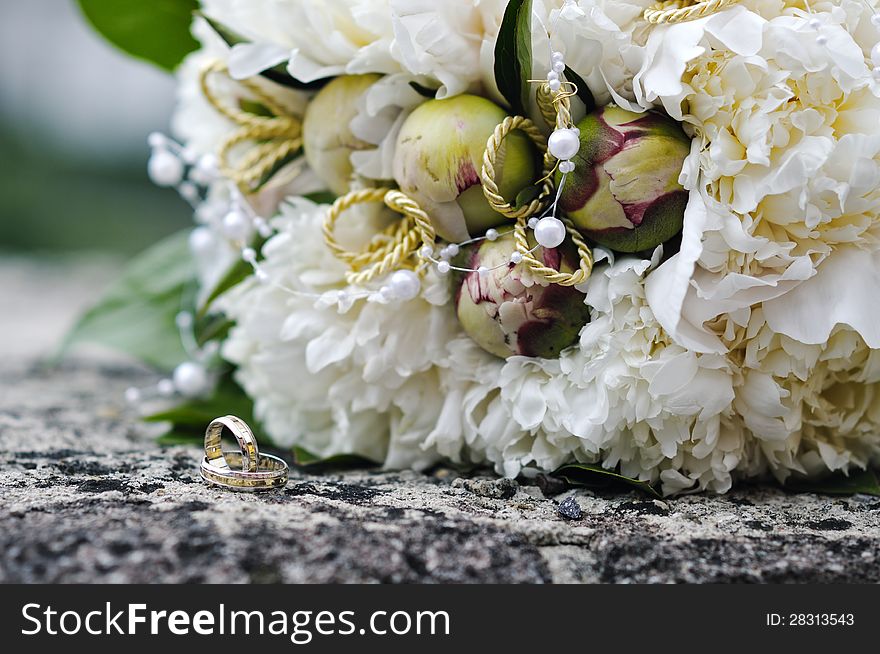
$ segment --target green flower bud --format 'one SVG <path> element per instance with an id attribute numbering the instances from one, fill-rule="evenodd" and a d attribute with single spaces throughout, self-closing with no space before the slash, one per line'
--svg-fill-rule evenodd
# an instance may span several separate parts
<path id="1" fill-rule="evenodd" d="M 650 250 L 681 232 L 688 195 L 678 181 L 684 160 L 690 152 L 690 140 L 676 121 L 655 112 L 633 113 L 612 105 L 597 110 L 585 117 L 578 125 L 580 132 L 580 150 L 572 160 L 575 164 L 574 172 L 568 174 L 560 201 L 561 208 L 585 236 L 613 250 L 630 253 Z"/>
<path id="2" fill-rule="evenodd" d="M 357 113 L 357 105 L 360 98 L 372 84 L 382 77 L 376 74 L 361 75 L 346 75 L 335 78 L 320 90 L 307 106 L 303 123 L 303 147 L 306 160 L 315 173 L 334 194 L 341 195 L 348 192 L 353 171 L 351 152 L 376 147 L 357 138 L 351 131 L 350 125 Z"/>
<path id="3" fill-rule="evenodd" d="M 474 95 L 460 95 L 448 99 L 430 100 L 416 108 L 403 124 L 397 140 L 394 164 L 394 176 L 401 190 L 415 199 L 430 216 L 439 235 L 446 240 L 457 242 L 482 234 L 488 229 L 504 223 L 507 219 L 492 209 L 483 195 L 480 177 L 483 156 L 487 142 L 496 127 L 506 116 L 505 111 L 490 101 Z M 526 135 L 516 131 L 504 140 L 496 168 L 496 178 L 501 194 L 509 201 L 513 201 L 520 190 L 534 181 L 536 174 L 536 149 Z"/>
<path id="4" fill-rule="evenodd" d="M 515 265 L 508 263 L 516 247 L 512 234 L 507 234 L 495 241 L 486 241 L 463 248 L 460 263 L 474 270 L 482 266 L 490 270 L 484 275 L 474 272 L 457 275 L 456 306 L 458 318 L 464 330 L 480 347 L 497 356 L 504 358 L 514 355 L 548 358 L 557 358 L 562 350 L 576 343 L 581 329 L 589 320 L 589 308 L 585 303 L 585 295 L 572 287 L 549 284 L 533 276 L 523 264 Z M 577 253 L 568 243 L 555 249 L 538 249 L 538 256 L 547 266 L 570 273 L 577 267 Z"/>

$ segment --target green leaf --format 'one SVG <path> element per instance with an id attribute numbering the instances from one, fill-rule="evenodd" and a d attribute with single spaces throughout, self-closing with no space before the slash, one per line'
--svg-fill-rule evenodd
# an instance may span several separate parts
<path id="1" fill-rule="evenodd" d="M 333 204 L 336 200 L 338 196 L 330 191 L 320 191 L 308 194 L 303 197 L 316 204 Z"/>
<path id="2" fill-rule="evenodd" d="M 253 427 L 254 425 L 253 402 L 233 379 L 231 373 L 223 375 L 211 394 L 206 397 L 188 399 L 175 406 L 144 417 L 146 422 L 169 422 L 179 427 L 199 427 L 203 433 L 208 424 L 216 417 L 230 414 L 238 416 Z"/>
<path id="3" fill-rule="evenodd" d="M 517 195 L 514 204 L 515 209 L 519 209 L 534 200 L 537 199 L 541 192 L 542 188 L 536 185 L 524 187 Z"/>
<path id="4" fill-rule="evenodd" d="M 244 111 L 260 117 L 272 118 L 274 115 L 266 106 L 259 102 L 243 98 L 239 100 L 239 107 Z"/>
<path id="5" fill-rule="evenodd" d="M 234 323 L 224 315 L 219 314 L 211 314 L 201 317 L 195 321 L 194 330 L 193 329 L 197 344 L 202 347 L 210 341 L 221 341 L 225 340 Z"/>
<path id="6" fill-rule="evenodd" d="M 532 4 L 531 0 L 510 0 L 504 14 L 496 43 L 494 67 L 496 83 L 500 92 L 508 102 L 513 112 L 519 115 L 526 116 L 529 108 L 530 86 L 528 81 L 531 76 L 532 67 L 531 36 Z"/>
<path id="7" fill-rule="evenodd" d="M 252 275 L 254 271 L 251 264 L 241 259 L 237 259 L 231 266 L 223 277 L 216 284 L 202 304 L 197 313 L 197 321 L 204 321 L 209 314 L 211 307 L 215 300 L 228 291 Z M 265 242 L 264 238 L 259 238 L 250 246 L 257 252 L 258 260 L 262 260 L 262 248 Z"/>
<path id="8" fill-rule="evenodd" d="M 78 0 L 81 9 L 86 18 L 99 33 L 111 43 L 132 56 L 152 63 L 168 71 L 173 71 L 189 53 L 198 49 L 199 45 L 190 32 L 193 14 L 198 9 L 198 0 Z"/>
<path id="9" fill-rule="evenodd" d="M 184 350 L 175 319 L 182 308 L 189 308 L 188 296 L 195 281 L 195 267 L 188 246 L 188 232 L 181 232 L 160 242 L 135 259 L 112 285 L 98 304 L 86 313 L 68 335 L 61 347 L 57 357 L 63 356 L 74 345 L 84 342 L 99 343 L 128 353 L 157 368 L 169 370 L 188 358 Z"/>
<path id="10" fill-rule="evenodd" d="M 352 454 L 342 454 L 324 458 L 320 458 L 302 447 L 295 446 L 293 450 L 295 465 L 310 473 L 317 473 L 340 470 L 362 469 L 376 467 L 378 463 L 360 455 Z"/>
<path id="11" fill-rule="evenodd" d="M 193 431 L 188 431 L 172 429 L 156 439 L 156 443 L 162 446 L 193 445 L 202 444 L 204 437 L 204 430 L 200 433 Z"/>
<path id="12" fill-rule="evenodd" d="M 577 87 L 577 96 L 584 104 L 586 109 L 586 113 L 590 113 L 595 110 L 596 106 L 595 100 L 586 82 L 574 71 L 570 67 L 566 67 L 565 74 L 566 79 Z"/>
<path id="13" fill-rule="evenodd" d="M 660 493 L 648 482 L 624 476 L 612 470 L 606 469 L 596 465 L 578 463 L 565 465 L 556 470 L 552 475 L 562 479 L 572 485 L 596 488 L 609 486 L 615 484 L 623 484 L 631 486 L 645 493 L 657 498 L 661 497 Z"/>
<path id="14" fill-rule="evenodd" d="M 409 84 L 414 90 L 422 96 L 429 99 L 434 99 L 437 93 L 437 89 L 433 89 L 422 85 L 414 81 L 410 81 Z"/>
<path id="15" fill-rule="evenodd" d="M 285 65 L 281 64 L 261 72 L 261 76 L 279 85 L 301 90 L 312 90 L 321 88 L 333 78 L 325 78 L 306 83 L 298 80 L 289 74 Z M 199 14 L 226 44 L 231 47 L 237 44 L 249 42 L 248 40 L 216 21 L 201 13 Z"/>
<path id="16" fill-rule="evenodd" d="M 231 414 L 239 417 L 251 427 L 259 443 L 271 447 L 272 443 L 254 416 L 253 402 L 233 378 L 231 372 L 227 372 L 220 379 L 210 395 L 206 397 L 187 399 L 174 406 L 144 417 L 145 422 L 171 422 L 171 429 L 158 441 L 162 444 L 175 444 L 197 442 L 203 438 L 208 424 L 217 417 Z"/>
<path id="17" fill-rule="evenodd" d="M 836 473 L 819 480 L 789 479 L 784 483 L 784 488 L 795 492 L 806 492 L 830 495 L 844 495 L 863 494 L 880 496 L 880 484 L 876 471 L 870 469 L 853 471 L 848 476 L 842 473 Z"/>

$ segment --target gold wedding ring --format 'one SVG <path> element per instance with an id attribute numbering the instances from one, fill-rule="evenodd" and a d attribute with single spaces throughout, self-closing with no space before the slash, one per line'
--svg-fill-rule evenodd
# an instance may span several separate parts
<path id="1" fill-rule="evenodd" d="M 246 492 L 264 491 L 284 487 L 288 480 L 288 464 L 276 456 L 260 453 L 254 434 L 248 425 L 238 417 L 229 415 L 215 419 L 208 426 L 205 436 L 205 456 L 200 465 L 200 474 L 205 481 L 233 491 Z M 234 436 L 240 447 L 240 451 L 223 451 L 221 441 L 224 429 L 228 429 Z"/>
<path id="2" fill-rule="evenodd" d="M 229 430 L 235 438 L 241 451 L 240 461 L 238 465 L 242 471 L 251 472 L 256 471 L 259 457 L 259 451 L 255 436 L 249 426 L 242 420 L 236 416 L 228 415 L 213 420 L 206 429 L 204 444 L 206 460 L 214 466 L 221 469 L 231 469 L 222 449 L 222 435 L 225 429 Z"/>

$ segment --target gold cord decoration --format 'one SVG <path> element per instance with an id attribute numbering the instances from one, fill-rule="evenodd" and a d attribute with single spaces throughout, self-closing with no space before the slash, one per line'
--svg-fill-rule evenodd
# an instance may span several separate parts
<path id="1" fill-rule="evenodd" d="M 361 285 L 401 268 L 418 269 L 417 254 L 420 248 L 426 245 L 433 248 L 436 240 L 436 234 L 429 217 L 416 202 L 400 191 L 386 188 L 377 188 L 353 191 L 337 199 L 327 213 L 323 226 L 325 242 L 334 254 L 352 268 L 345 276 L 349 284 Z M 383 201 L 391 210 L 404 216 L 403 220 L 393 224 L 374 237 L 362 252 L 349 252 L 337 242 L 335 236 L 336 224 L 343 213 L 355 205 Z"/>
<path id="2" fill-rule="evenodd" d="M 643 14 L 644 19 L 653 24 L 673 24 L 697 19 L 717 13 L 737 3 L 741 0 L 705 0 L 701 1 L 689 0 L 664 0 L 653 5 L 645 10 Z"/>
<path id="3" fill-rule="evenodd" d="M 535 256 L 530 247 L 527 234 L 527 218 L 519 218 L 514 229 L 514 236 L 518 251 L 522 254 L 523 262 L 534 275 L 543 279 L 548 282 L 566 286 L 574 286 L 585 282 L 591 275 L 594 263 L 592 251 L 568 218 L 561 219 L 568 233 L 576 247 L 579 257 L 579 268 L 572 273 L 562 272 L 546 265 Z"/>
<path id="4" fill-rule="evenodd" d="M 228 70 L 222 62 L 214 62 L 203 69 L 200 76 L 200 84 L 203 95 L 215 110 L 239 127 L 223 140 L 217 154 L 219 168 L 222 174 L 235 182 L 243 193 L 253 193 L 281 163 L 299 151 L 302 146 L 302 122 L 300 118 L 289 115 L 288 110 L 272 98 L 257 84 L 250 80 L 239 80 L 235 82 L 248 91 L 272 116 L 263 116 L 252 113 L 221 99 L 211 86 L 210 80 L 213 75 L 228 75 Z M 256 144 L 233 164 L 231 154 L 236 146 L 248 142 Z"/>
<path id="5" fill-rule="evenodd" d="M 481 179 L 483 192 L 491 207 L 497 212 L 512 219 L 533 215 L 546 206 L 548 198 L 554 190 L 550 177 L 556 161 L 547 152 L 546 139 L 530 119 L 519 116 L 505 118 L 495 129 L 489 139 L 484 152 Z M 541 187 L 538 197 L 520 208 L 515 208 L 501 195 L 496 180 L 496 166 L 504 139 L 515 130 L 523 132 L 531 139 L 542 153 L 543 167 L 543 178 L 539 183 Z"/>

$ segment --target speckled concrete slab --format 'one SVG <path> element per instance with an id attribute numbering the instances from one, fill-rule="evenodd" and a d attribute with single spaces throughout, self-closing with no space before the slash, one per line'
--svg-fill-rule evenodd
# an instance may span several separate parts
<path id="1" fill-rule="evenodd" d="M 73 361 L 52 372 L 15 359 L 0 365 L 0 582 L 715 582 L 880 581 L 880 498 L 861 496 L 843 499 L 811 495 L 788 495 L 770 488 L 746 488 L 722 497 L 692 496 L 661 501 L 634 494 L 600 496 L 583 490 L 545 498 L 539 489 L 489 477 L 462 479 L 448 469 L 433 473 L 359 471 L 316 476 L 293 471 L 287 489 L 265 495 L 237 495 L 203 485 L 197 474 L 198 447 L 158 448 L 120 400 L 125 386 L 152 381 L 145 371 L 119 364 Z"/>

